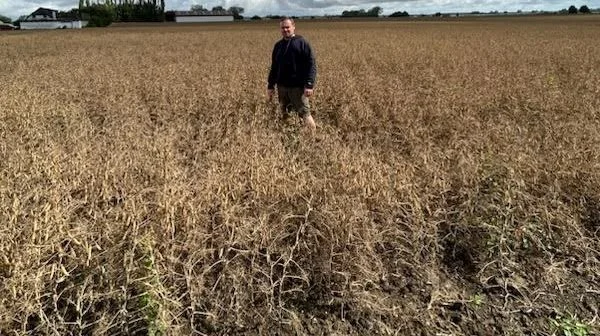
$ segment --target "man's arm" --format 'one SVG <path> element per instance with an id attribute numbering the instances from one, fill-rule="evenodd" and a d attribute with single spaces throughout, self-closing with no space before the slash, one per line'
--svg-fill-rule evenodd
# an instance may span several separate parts
<path id="1" fill-rule="evenodd" d="M 273 49 L 272 53 L 271 66 L 269 71 L 268 80 L 268 88 L 269 90 L 273 90 L 275 86 L 276 78 L 276 71 L 278 71 L 278 66 L 276 57 L 278 48 L 280 43 L 276 43 Z"/>
<path id="2" fill-rule="evenodd" d="M 307 72 L 305 76 L 306 79 L 304 84 L 306 89 L 313 89 L 315 84 L 317 70 L 316 65 L 315 57 L 312 49 L 310 45 L 307 41 L 304 41 L 304 46 L 305 62 L 307 62 L 306 67 Z"/>

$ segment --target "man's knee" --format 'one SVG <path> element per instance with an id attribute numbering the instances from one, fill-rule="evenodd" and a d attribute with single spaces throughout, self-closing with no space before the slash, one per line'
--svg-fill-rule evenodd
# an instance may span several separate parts
<path id="1" fill-rule="evenodd" d="M 310 116 L 310 106 L 309 99 L 305 96 L 304 96 L 302 91 L 296 98 L 295 103 L 294 101 L 295 108 L 299 116 L 299 117 L 304 118 Z"/>
<path id="2" fill-rule="evenodd" d="M 298 114 L 301 118 L 305 118 L 311 116 L 310 107 L 308 101 L 303 101 L 302 104 L 299 105 L 298 110 Z"/>
<path id="3" fill-rule="evenodd" d="M 286 119 L 288 119 L 290 115 L 290 106 L 286 105 L 281 105 L 280 108 L 280 117 L 285 120 Z"/>
<path id="4" fill-rule="evenodd" d="M 310 117 L 311 115 L 310 110 L 307 108 L 302 108 L 298 110 L 298 115 L 299 117 L 304 119 Z"/>

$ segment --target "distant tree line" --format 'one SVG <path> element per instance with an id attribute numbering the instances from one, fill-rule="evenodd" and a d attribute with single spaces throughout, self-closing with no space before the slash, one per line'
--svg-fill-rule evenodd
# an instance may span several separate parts
<path id="1" fill-rule="evenodd" d="M 347 10 L 343 11 L 341 17 L 379 17 L 379 16 L 383 11 L 381 7 L 377 6 L 374 7 L 368 10 L 363 9 L 355 10 Z"/>
<path id="2" fill-rule="evenodd" d="M 572 5 L 567 9 L 563 9 L 559 11 L 559 13 L 564 14 L 576 14 L 578 13 L 587 14 L 591 13 L 591 11 L 587 5 L 582 5 L 578 10 L 576 6 Z"/>
<path id="3" fill-rule="evenodd" d="M 383 12 L 381 7 L 377 6 L 367 10 L 363 9 L 353 10 L 346 10 L 342 12 L 341 17 L 379 17 Z M 575 14 L 580 13 L 587 14 L 592 12 L 587 5 L 583 5 L 578 9 L 576 6 L 572 5 L 567 9 L 563 9 L 559 11 L 558 14 Z M 398 11 L 389 15 L 389 17 L 406 17 L 410 16 L 408 12 L 404 11 Z M 432 16 L 443 16 L 441 12 L 437 12 Z M 470 13 L 473 14 L 481 14 L 478 10 Z M 499 14 L 498 10 L 493 12 L 490 12 L 490 14 Z M 459 16 L 458 12 L 455 16 Z M 521 13 L 521 10 L 516 12 Z M 504 13 L 507 14 L 506 10 Z M 558 12 L 553 12 L 556 14 Z"/>
<path id="4" fill-rule="evenodd" d="M 97 2 L 93 2 L 89 0 L 79 0 L 79 7 L 66 11 L 59 11 L 57 15 L 58 19 L 75 19 L 88 21 L 88 27 L 104 27 L 109 25 L 113 22 L 146 22 L 151 21 L 156 22 L 160 22 L 165 20 L 164 10 L 165 6 L 164 0 L 97 0 Z"/>
<path id="5" fill-rule="evenodd" d="M 164 12 L 165 4 L 164 0 L 102 0 L 97 0 L 96 4 L 88 0 L 79 0 L 79 14 L 82 19 L 87 19 L 90 26 L 104 26 L 108 25 L 114 21 L 123 22 L 155 21 L 164 21 Z"/>
<path id="6" fill-rule="evenodd" d="M 88 26 L 107 26 L 114 22 L 175 21 L 176 11 L 165 11 L 165 0 L 95 0 L 79 0 L 79 8 L 73 8 L 68 11 L 58 11 L 57 19 L 88 20 Z M 244 7 L 234 6 L 227 8 L 216 6 L 210 10 L 200 5 L 191 5 L 190 11 L 202 14 L 233 15 L 235 20 L 243 20 Z M 379 17 L 383 11 L 381 7 L 376 6 L 368 10 L 363 9 L 342 11 L 341 17 Z M 574 4 L 557 12 L 541 12 L 549 14 L 588 14 L 593 12 L 586 4 L 578 8 Z M 0 21 L 19 25 L 19 20 L 14 21 L 9 17 L 0 14 Z M 389 15 L 389 17 L 409 17 L 409 13 L 405 11 L 398 11 Z M 281 19 L 282 15 L 265 15 L 266 19 Z M 250 20 L 261 20 L 261 16 L 255 15 Z M 477 10 L 470 14 L 481 14 Z M 498 14 L 498 11 L 493 11 L 489 14 Z M 433 16 L 443 16 L 440 12 Z M 504 14 L 509 14 L 505 10 Z"/>
<path id="7" fill-rule="evenodd" d="M 409 13 L 405 11 L 398 11 L 389 15 L 389 17 L 408 17 L 409 15 Z"/>
<path id="8" fill-rule="evenodd" d="M 95 3 L 88 0 L 79 0 L 79 8 L 74 8 L 68 11 L 62 11 L 58 13 L 58 18 L 63 19 L 75 19 L 88 20 L 88 27 L 102 27 L 110 25 L 113 22 L 152 22 L 175 21 L 175 11 L 165 11 L 165 0 L 99 0 Z M 201 5 L 192 5 L 191 11 L 201 14 L 212 14 L 233 15 L 236 20 L 243 19 L 244 8 L 237 6 L 233 6 L 226 9 L 221 6 L 213 7 L 210 11 Z"/>
<path id="9" fill-rule="evenodd" d="M 209 10 L 202 5 L 191 5 L 190 11 L 195 13 L 207 15 L 232 15 L 234 18 L 234 20 L 242 20 L 245 18 L 241 15 L 244 11 L 243 7 L 236 6 L 232 6 L 227 9 L 221 6 L 216 6 Z M 165 21 L 171 22 L 175 21 L 176 11 L 166 11 L 165 14 Z"/>

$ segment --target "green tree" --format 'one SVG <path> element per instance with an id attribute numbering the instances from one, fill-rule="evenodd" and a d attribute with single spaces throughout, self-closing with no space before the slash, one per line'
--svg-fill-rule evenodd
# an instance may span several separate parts
<path id="1" fill-rule="evenodd" d="M 105 27 L 110 25 L 114 21 L 115 17 L 115 10 L 110 5 L 100 4 L 93 4 L 86 7 L 80 13 L 85 14 L 89 17 L 88 27 Z"/>
<path id="2" fill-rule="evenodd" d="M 381 13 L 382 15 L 383 10 L 381 7 L 377 6 L 374 7 L 367 11 L 367 16 L 378 17 Z"/>
<path id="3" fill-rule="evenodd" d="M 383 11 L 381 7 L 377 6 L 376 6 L 366 11 L 365 10 L 365 9 L 354 10 L 346 11 L 348 10 L 343 11 L 341 16 L 344 17 L 378 17 Z"/>
<path id="4" fill-rule="evenodd" d="M 0 21 L 4 22 L 5 23 L 12 23 L 12 19 L 6 16 L 2 15 L 0 15 Z"/>
<path id="5" fill-rule="evenodd" d="M 584 5 L 580 7 L 579 12 L 582 13 L 587 14 L 591 13 L 591 11 L 587 5 Z"/>
<path id="6" fill-rule="evenodd" d="M 389 17 L 408 17 L 409 15 L 409 13 L 405 11 L 398 11 L 389 15 Z"/>
<path id="7" fill-rule="evenodd" d="M 576 14 L 578 13 L 578 9 L 573 5 L 571 5 L 568 9 L 568 13 L 571 14 Z"/>
<path id="8" fill-rule="evenodd" d="M 71 10 L 67 11 L 59 11 L 57 14 L 57 18 L 62 19 L 77 20 L 81 19 L 80 10 L 77 8 L 72 8 Z"/>
<path id="9" fill-rule="evenodd" d="M 228 9 L 233 15 L 234 17 L 234 19 L 239 20 L 243 19 L 243 17 L 244 16 L 240 15 L 244 13 L 244 8 L 242 7 L 237 6 L 233 6 Z"/>
<path id="10" fill-rule="evenodd" d="M 165 21 L 170 22 L 175 22 L 176 20 L 176 16 L 175 11 L 166 11 L 165 14 Z"/>
<path id="11" fill-rule="evenodd" d="M 191 11 L 196 12 L 207 12 L 208 10 L 203 7 L 205 6 L 201 5 L 192 5 L 190 9 Z"/>
<path id="12" fill-rule="evenodd" d="M 360 10 L 356 10 L 344 11 L 342 13 L 342 17 L 363 17 L 367 16 L 367 12 L 363 9 L 358 9 Z"/>

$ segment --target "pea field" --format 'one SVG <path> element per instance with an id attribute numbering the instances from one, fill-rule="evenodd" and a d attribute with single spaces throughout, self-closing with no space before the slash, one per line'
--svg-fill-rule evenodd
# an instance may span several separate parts
<path id="1" fill-rule="evenodd" d="M 281 120 L 276 104 L 265 99 L 272 47 L 280 37 L 278 21 L 180 25 L 174 24 L 125 25 L 75 30 L 0 32 L 0 335 L 594 335 L 600 329 L 600 15 L 380 20 L 297 20 L 295 32 L 308 40 L 316 54 L 317 79 L 310 107 L 318 129 L 306 133 L 299 118 Z"/>

